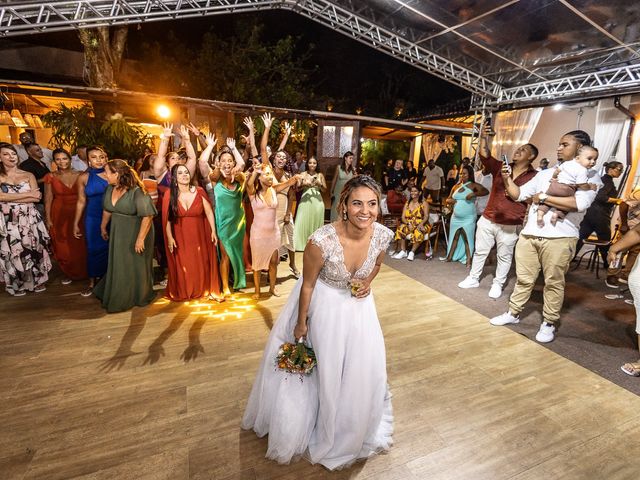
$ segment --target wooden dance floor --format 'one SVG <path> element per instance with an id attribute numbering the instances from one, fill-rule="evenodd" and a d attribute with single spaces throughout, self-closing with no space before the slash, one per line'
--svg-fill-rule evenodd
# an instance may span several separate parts
<path id="1" fill-rule="evenodd" d="M 1 292 L 0 333 L 0 479 L 199 479 L 242 480 L 265 479 L 500 479 L 637 479 L 640 471 L 640 398 L 506 328 L 490 327 L 486 318 L 386 266 L 373 286 L 386 340 L 389 380 L 392 391 L 395 419 L 395 445 L 390 452 L 335 473 L 302 461 L 285 467 L 263 459 L 267 442 L 238 427 L 267 334 L 287 296 L 256 302 L 241 294 L 233 304 L 172 304 L 160 299 L 150 307 L 106 316 L 95 299 L 77 296 L 82 285 L 61 286 L 58 279 L 44 294 L 13 298 Z M 292 288 L 292 278 L 279 286 L 283 295 Z M 283 264 L 279 275 L 286 276 L 288 271 Z"/>

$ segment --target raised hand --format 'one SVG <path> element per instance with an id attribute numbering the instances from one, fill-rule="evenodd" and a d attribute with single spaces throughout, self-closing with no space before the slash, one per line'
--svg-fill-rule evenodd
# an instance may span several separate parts
<path id="1" fill-rule="evenodd" d="M 292 126 L 287 120 L 284 125 L 285 127 L 285 131 L 287 135 L 290 135 L 292 130 Z"/>
<path id="2" fill-rule="evenodd" d="M 185 125 L 181 125 L 180 128 L 180 134 L 183 139 L 189 139 L 189 130 Z"/>
<path id="3" fill-rule="evenodd" d="M 205 141 L 207 146 L 209 147 L 213 147 L 216 145 L 217 141 L 216 137 L 215 137 L 214 133 L 210 132 L 206 135 Z"/>
<path id="4" fill-rule="evenodd" d="M 243 121 L 244 125 L 248 128 L 249 132 L 252 133 L 254 132 L 254 123 L 252 118 L 250 117 L 245 117 Z"/>
<path id="5" fill-rule="evenodd" d="M 172 135 L 173 137 L 173 124 L 171 123 L 167 122 L 163 123 L 163 131 L 162 135 L 164 139 L 169 139 Z"/>
<path id="6" fill-rule="evenodd" d="M 234 138 L 228 137 L 226 140 L 226 145 L 232 150 L 234 150 L 236 147 L 236 142 Z"/>
<path id="7" fill-rule="evenodd" d="M 188 130 L 195 136 L 198 137 L 201 133 L 199 129 L 191 122 L 187 125 Z"/>
<path id="8" fill-rule="evenodd" d="M 264 113 L 261 118 L 262 118 L 265 128 L 266 129 L 270 129 L 274 119 L 272 117 L 270 113 L 268 112 L 266 113 Z"/>

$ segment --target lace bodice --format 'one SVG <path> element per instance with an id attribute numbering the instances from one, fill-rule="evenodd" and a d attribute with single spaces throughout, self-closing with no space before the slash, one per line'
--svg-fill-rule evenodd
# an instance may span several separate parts
<path id="1" fill-rule="evenodd" d="M 314 232 L 309 240 L 321 249 L 324 263 L 319 275 L 320 280 L 329 285 L 336 288 L 349 288 L 349 282 L 353 279 L 363 279 L 369 276 L 374 268 L 376 259 L 381 252 L 387 249 L 394 235 L 392 231 L 378 223 L 374 223 L 374 231 L 370 242 L 367 256 L 364 262 L 352 277 L 344 263 L 344 252 L 335 228 L 332 224 L 325 225 Z"/>

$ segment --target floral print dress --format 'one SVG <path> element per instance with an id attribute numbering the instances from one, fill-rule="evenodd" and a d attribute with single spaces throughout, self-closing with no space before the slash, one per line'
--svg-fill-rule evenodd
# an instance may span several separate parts
<path id="1" fill-rule="evenodd" d="M 0 270 L 7 292 L 13 295 L 25 291 L 32 291 L 37 287 L 44 284 L 48 279 L 48 273 L 52 267 L 49 252 L 50 237 L 42 218 L 34 203 L 24 203 L 0 202 Z M 4 193 L 16 194 L 28 192 L 32 189 L 26 180 L 17 184 L 2 183 L 0 187 Z"/>

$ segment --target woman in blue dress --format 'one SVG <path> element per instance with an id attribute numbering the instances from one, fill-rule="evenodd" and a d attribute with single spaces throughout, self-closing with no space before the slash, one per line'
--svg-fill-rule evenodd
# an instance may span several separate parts
<path id="1" fill-rule="evenodd" d="M 106 152 L 99 146 L 87 147 L 87 158 L 89 166 L 86 172 L 82 173 L 77 180 L 78 188 L 78 198 L 74 223 L 74 234 L 75 238 L 81 238 L 84 234 L 87 248 L 87 272 L 89 279 L 88 287 L 80 293 L 84 296 L 90 296 L 98 280 L 105 275 L 107 270 L 109 246 L 108 241 L 103 239 L 100 228 L 103 214 L 103 196 L 108 184 L 104 168 L 108 160 Z M 84 213 L 84 233 L 81 227 L 81 222 Z"/>
<path id="2" fill-rule="evenodd" d="M 449 233 L 449 240 L 447 256 L 440 259 L 447 261 L 458 261 L 470 267 L 474 249 L 474 240 L 477 217 L 476 206 L 476 197 L 488 195 L 489 191 L 481 185 L 473 181 L 474 175 L 473 168 L 467 164 L 461 167 L 459 176 L 460 180 L 452 189 L 450 195 L 445 202 L 452 210 Z"/>

